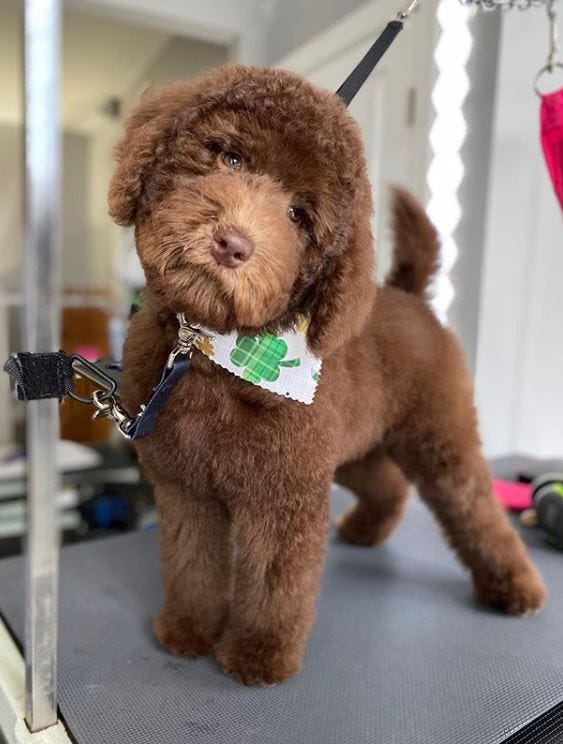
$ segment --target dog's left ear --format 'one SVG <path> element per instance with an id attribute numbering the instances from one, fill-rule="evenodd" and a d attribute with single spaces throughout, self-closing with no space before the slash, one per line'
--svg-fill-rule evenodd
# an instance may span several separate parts
<path id="1" fill-rule="evenodd" d="M 313 304 L 308 331 L 308 345 L 316 355 L 322 356 L 335 350 L 351 339 L 359 335 L 367 320 L 375 299 L 375 256 L 369 218 L 370 209 L 362 209 L 356 219 L 345 248 L 336 255 L 330 258 L 316 283 L 315 300 Z"/>

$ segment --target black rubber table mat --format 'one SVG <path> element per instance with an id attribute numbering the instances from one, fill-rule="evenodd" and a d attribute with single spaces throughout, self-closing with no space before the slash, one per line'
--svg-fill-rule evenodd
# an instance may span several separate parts
<path id="1" fill-rule="evenodd" d="M 316 625 L 309 644 L 302 673 L 285 684 L 269 689 L 246 688 L 224 675 L 212 657 L 193 662 L 170 655 L 156 646 L 150 631 L 150 616 L 157 610 L 161 596 L 156 532 L 137 533 L 66 548 L 62 550 L 59 706 L 72 735 L 79 744 L 466 744 L 496 744 L 506 740 L 563 700 L 563 554 L 548 546 L 533 532 L 527 534 L 535 558 L 552 592 L 546 609 L 535 618 L 508 618 L 477 606 L 472 600 L 469 581 L 445 545 L 429 513 L 414 499 L 402 524 L 384 547 L 365 549 L 342 545 L 332 535 Z M 21 559 L 0 560 L 0 609 L 17 635 L 22 629 Z M 342 492 L 335 494 L 335 510 L 340 512 L 350 498 Z"/>
<path id="2" fill-rule="evenodd" d="M 563 741 L 563 700 L 559 704 L 531 722 L 506 740 L 505 744 L 561 744 Z"/>

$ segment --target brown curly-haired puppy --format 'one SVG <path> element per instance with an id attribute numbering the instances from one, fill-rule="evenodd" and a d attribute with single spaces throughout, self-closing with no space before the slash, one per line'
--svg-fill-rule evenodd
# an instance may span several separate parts
<path id="1" fill-rule="evenodd" d="M 147 305 L 132 320 L 125 347 L 123 395 L 132 412 L 148 399 L 177 336 L 176 312 L 221 333 L 238 329 L 248 332 L 290 329 L 298 313 L 309 316 L 308 344 L 324 363 L 313 405 L 290 401 L 235 377 L 195 350 L 191 369 L 178 382 L 159 417 L 154 433 L 136 444 L 142 462 L 153 483 L 162 518 L 162 554 L 165 601 L 154 625 L 159 640 L 170 650 L 192 658 L 213 651 L 226 672 L 245 683 L 271 685 L 296 673 L 313 620 L 329 518 L 329 489 L 334 478 L 354 491 L 359 501 L 338 525 L 343 540 L 373 546 L 386 538 L 399 521 L 411 481 L 437 517 L 454 549 L 471 572 L 477 598 L 489 605 L 517 615 L 538 610 L 546 591 L 520 540 L 492 494 L 490 477 L 481 453 L 470 382 L 458 343 L 427 307 L 423 294 L 437 261 L 436 234 L 418 205 L 406 192 L 396 192 L 394 218 L 397 244 L 394 268 L 385 288 L 374 286 L 374 250 L 370 227 L 371 197 L 359 129 L 337 97 L 288 72 L 232 66 L 216 70 L 201 79 L 147 92 L 129 119 L 120 145 L 109 199 L 111 216 L 122 225 L 135 225 L 137 246 L 147 278 Z M 232 261 L 216 249 L 226 233 L 235 234 Z"/>

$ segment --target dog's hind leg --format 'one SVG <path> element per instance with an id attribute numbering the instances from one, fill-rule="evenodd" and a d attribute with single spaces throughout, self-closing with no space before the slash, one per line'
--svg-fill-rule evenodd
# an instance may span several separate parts
<path id="1" fill-rule="evenodd" d="M 163 606 L 154 621 L 154 631 L 161 644 L 172 652 L 192 658 L 209 653 L 222 632 L 227 617 L 231 578 L 232 553 L 230 516 L 225 506 L 215 499 L 198 497 L 188 493 L 180 485 L 166 484 L 155 487 L 155 495 L 161 514 L 161 566 L 165 597 Z"/>
<path id="2" fill-rule="evenodd" d="M 403 514 L 405 502 L 409 492 L 410 484 L 399 468 L 380 448 L 370 452 L 361 459 L 345 464 L 337 470 L 335 477 L 336 482 L 351 490 L 357 496 L 358 502 L 341 516 L 337 524 L 339 533 L 342 539 L 353 544 L 369 546 L 378 544 L 386 540 L 400 520 Z"/>
<path id="3" fill-rule="evenodd" d="M 543 603 L 546 593 L 541 577 L 531 562 L 521 540 L 494 494 L 488 468 L 481 453 L 472 403 L 458 399 L 456 406 L 445 401 L 442 411 L 435 417 L 421 417 L 422 426 L 410 429 L 393 455 L 418 488 L 421 496 L 434 513 L 451 545 L 464 565 L 471 571 L 476 596 L 483 603 L 511 614 L 527 614 L 537 611 Z"/>

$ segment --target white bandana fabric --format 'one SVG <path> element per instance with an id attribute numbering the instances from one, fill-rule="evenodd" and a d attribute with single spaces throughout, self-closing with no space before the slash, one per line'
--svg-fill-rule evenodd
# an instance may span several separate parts
<path id="1" fill-rule="evenodd" d="M 312 404 L 321 371 L 322 360 L 309 351 L 306 340 L 307 320 L 303 318 L 298 321 L 295 329 L 279 335 L 263 334 L 256 336 L 242 336 L 235 332 L 224 335 L 219 335 L 205 328 L 200 329 L 206 335 L 193 341 L 196 348 L 215 363 L 242 379 L 277 394 L 305 404 Z"/>

